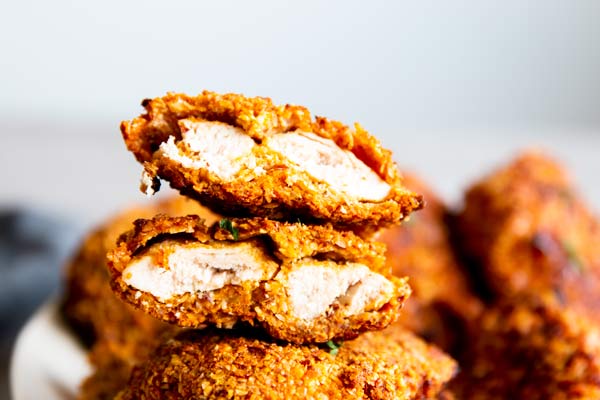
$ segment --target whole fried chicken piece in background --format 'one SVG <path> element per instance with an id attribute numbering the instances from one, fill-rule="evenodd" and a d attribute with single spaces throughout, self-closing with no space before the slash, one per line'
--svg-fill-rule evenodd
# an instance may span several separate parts
<path id="1" fill-rule="evenodd" d="M 176 218 L 158 216 L 150 220 L 137 220 L 134 229 L 119 238 L 119 244 L 109 255 L 113 289 L 120 297 L 157 318 L 186 327 L 203 328 L 208 324 L 229 328 L 240 322 L 260 325 L 273 337 L 297 343 L 324 342 L 334 339 L 350 339 L 367 330 L 382 329 L 396 320 L 410 289 L 405 279 L 392 277 L 383 257 L 384 245 L 364 240 L 350 231 L 337 231 L 330 225 L 313 225 L 278 222 L 262 218 L 222 220 L 209 228 L 196 216 Z"/>
<path id="2" fill-rule="evenodd" d="M 426 205 L 424 209 L 412 214 L 410 219 L 401 226 L 388 229 L 379 234 L 378 239 L 387 245 L 386 261 L 396 276 L 408 276 L 412 292 L 411 296 L 407 301 L 399 318 L 399 323 L 427 340 L 432 342 L 454 355 L 460 352 L 466 327 L 482 310 L 482 304 L 472 291 L 466 272 L 457 260 L 450 242 L 449 231 L 445 221 L 446 207 L 430 188 L 413 175 L 405 174 L 405 185 L 412 190 L 423 194 Z"/>
<path id="3" fill-rule="evenodd" d="M 534 296 L 555 296 L 557 300 L 582 313 L 599 320 L 600 298 L 600 224 L 574 191 L 570 179 L 560 165 L 541 153 L 531 152 L 521 155 L 509 165 L 498 170 L 471 187 L 466 194 L 464 209 L 458 219 L 459 232 L 466 251 L 475 261 L 493 295 L 499 298 L 509 298 L 519 293 L 524 293 Z"/>
<path id="4" fill-rule="evenodd" d="M 136 368 L 127 387 L 117 396 L 117 400 L 146 399 L 311 399 L 315 398 L 340 399 L 410 399 L 433 398 L 456 372 L 456 363 L 438 349 L 425 343 L 396 325 L 383 331 L 369 332 L 332 350 L 325 346 L 292 344 L 274 341 L 267 337 L 257 337 L 255 332 L 222 330 L 187 331 L 164 343 L 149 360 Z"/>
<path id="5" fill-rule="evenodd" d="M 330 222 L 339 227 L 373 231 L 380 227 L 396 224 L 423 205 L 421 197 L 405 188 L 399 172 L 388 151 L 372 136 L 358 125 L 352 129 L 338 122 L 319 117 L 313 119 L 306 108 L 294 105 L 276 106 L 267 98 L 251 98 L 236 94 L 218 94 L 206 91 L 197 96 L 171 94 L 142 102 L 148 113 L 120 125 L 126 145 L 145 167 L 144 189 L 156 188 L 156 176 L 166 180 L 175 188 L 226 215 L 265 217 L 280 220 L 295 220 L 300 217 L 304 222 Z"/>
<path id="6" fill-rule="evenodd" d="M 541 153 L 529 152 L 521 155 L 511 163 L 488 176 L 470 188 L 466 195 L 464 209 L 457 219 L 457 233 L 465 253 L 474 260 L 473 270 L 488 288 L 493 304 L 472 327 L 469 339 L 471 345 L 463 355 L 462 372 L 452 384 L 452 390 L 465 400 L 518 398 L 537 399 L 595 399 L 600 398 L 600 258 L 600 228 L 597 221 L 574 191 L 570 179 L 560 165 Z"/>
<path id="7" fill-rule="evenodd" d="M 557 301 L 553 296 L 543 298 L 539 296 L 533 297 L 519 296 L 515 298 L 502 300 L 482 314 L 481 318 L 473 327 L 469 339 L 471 345 L 461 364 L 461 373 L 450 385 L 457 398 L 466 400 L 523 399 L 537 400 L 548 399 L 600 399 L 600 332 L 598 324 Z"/>
<path id="8" fill-rule="evenodd" d="M 132 228 L 134 220 L 144 217 L 149 218 L 159 212 L 175 215 L 199 214 L 208 220 L 216 220 L 215 216 L 196 202 L 177 195 L 168 199 L 136 207 L 123 212 L 110 220 L 87 236 L 76 254 L 66 267 L 65 294 L 62 305 L 62 311 L 67 321 L 77 335 L 91 350 L 91 360 L 96 372 L 84 382 L 80 395 L 80 399 L 111 399 L 115 394 L 127 381 L 133 364 L 145 359 L 164 333 L 178 329 L 141 312 L 118 298 L 111 290 L 106 258 L 106 253 L 115 246 L 117 238 L 123 231 Z"/>

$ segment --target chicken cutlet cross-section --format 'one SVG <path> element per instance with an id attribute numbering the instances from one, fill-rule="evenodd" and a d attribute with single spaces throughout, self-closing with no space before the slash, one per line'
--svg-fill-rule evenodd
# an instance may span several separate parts
<path id="1" fill-rule="evenodd" d="M 298 106 L 276 106 L 268 98 L 249 98 L 235 94 L 221 95 L 206 91 L 197 96 L 171 94 L 144 102 L 147 113 L 121 125 L 122 134 L 128 148 L 144 166 L 143 190 L 158 186 L 152 183 L 161 178 L 183 193 L 193 197 L 224 215 L 256 216 L 279 220 L 327 221 L 344 228 L 374 229 L 399 223 L 413 211 L 423 207 L 422 197 L 405 188 L 400 174 L 390 152 L 382 147 L 380 142 L 357 124 L 354 128 L 319 117 L 313 119 L 306 108 Z"/>
<path id="2" fill-rule="evenodd" d="M 338 231 L 330 225 L 314 225 L 280 222 L 262 218 L 240 219 L 224 219 L 208 227 L 196 216 L 177 217 L 157 216 L 150 220 L 137 220 L 133 230 L 122 235 L 116 248 L 108 256 L 113 290 L 123 299 L 159 319 L 185 327 L 204 327 L 209 325 L 230 328 L 240 322 L 261 326 L 273 337 L 297 343 L 324 342 L 334 339 L 350 339 L 367 330 L 382 329 L 397 319 L 401 308 L 410 291 L 406 278 L 392 277 L 389 268 L 385 266 L 384 245 L 363 240 L 351 231 Z"/>

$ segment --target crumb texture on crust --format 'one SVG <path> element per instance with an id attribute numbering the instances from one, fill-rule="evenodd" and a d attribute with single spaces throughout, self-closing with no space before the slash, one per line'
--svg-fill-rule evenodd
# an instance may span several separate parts
<path id="1" fill-rule="evenodd" d="M 319 117 L 313 119 L 305 108 L 298 106 L 276 106 L 267 98 L 249 98 L 234 94 L 221 95 L 206 91 L 197 96 L 171 94 L 144 102 L 147 113 L 120 126 L 128 148 L 144 166 L 148 175 L 165 179 L 175 188 L 224 214 L 250 215 L 291 220 L 299 217 L 320 222 L 327 221 L 343 227 L 384 226 L 396 224 L 423 206 L 422 197 L 404 188 L 400 174 L 388 150 L 383 149 L 380 142 L 358 125 L 353 128 Z"/>
<path id="2" fill-rule="evenodd" d="M 109 253 L 109 267 L 111 271 L 113 288 L 120 297 L 146 312 L 162 320 L 186 327 L 203 327 L 208 324 L 224 327 L 231 327 L 242 321 L 261 325 L 274 337 L 299 343 L 351 338 L 366 330 L 380 329 L 395 321 L 410 290 L 406 280 L 392 277 L 384 262 L 382 245 L 366 241 L 351 232 L 338 231 L 329 226 L 314 226 L 279 222 L 262 219 L 230 219 L 231 229 L 221 228 L 227 224 L 217 223 L 208 228 L 197 216 L 173 218 L 159 216 L 149 220 L 135 221 L 135 229 L 122 235 L 116 249 Z"/>
<path id="3" fill-rule="evenodd" d="M 345 399 L 349 398 L 370 399 L 411 399 L 434 398 L 456 371 L 456 363 L 439 350 L 398 327 L 392 327 L 385 331 L 367 333 L 354 340 L 345 342 L 334 356 L 324 346 L 284 344 L 265 337 L 257 337 L 253 332 L 219 331 L 211 330 L 187 332 L 163 344 L 149 361 L 136 368 L 127 387 L 116 398 L 120 400 L 143 399 L 301 399 L 312 398 Z"/>

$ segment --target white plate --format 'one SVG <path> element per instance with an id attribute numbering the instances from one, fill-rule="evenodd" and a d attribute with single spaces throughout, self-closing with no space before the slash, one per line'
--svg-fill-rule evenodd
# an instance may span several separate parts
<path id="1" fill-rule="evenodd" d="M 91 373 L 91 367 L 87 359 L 86 351 L 62 320 L 59 314 L 58 300 L 51 299 L 39 309 L 30 319 L 19 334 L 11 360 L 10 377 L 12 400 L 66 400 L 75 398 L 81 381 Z"/>

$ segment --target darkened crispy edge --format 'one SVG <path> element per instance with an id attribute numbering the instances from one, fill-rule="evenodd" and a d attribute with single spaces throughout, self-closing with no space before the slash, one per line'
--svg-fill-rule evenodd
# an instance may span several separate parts
<path id="1" fill-rule="evenodd" d="M 365 220 L 377 227 L 398 223 L 413 211 L 422 208 L 424 204 L 422 197 L 403 187 L 401 176 L 388 150 L 384 149 L 376 139 L 358 125 L 353 130 L 339 122 L 317 117 L 313 122 L 307 109 L 299 106 L 276 106 L 267 98 L 249 98 L 234 94 L 220 95 L 205 91 L 201 95 L 194 97 L 181 94 L 169 94 L 165 97 L 143 101 L 148 113 L 120 125 L 127 147 L 151 175 L 166 178 L 174 188 L 223 214 L 248 216 L 255 215 L 276 219 L 299 216 L 321 222 L 327 220 L 343 227 L 361 225 L 360 229 L 368 232 L 370 227 L 365 225 Z M 287 132 L 299 129 L 333 140 L 340 147 L 351 151 L 391 186 L 391 190 L 387 198 L 379 202 L 361 201 L 352 206 L 345 203 L 339 195 L 330 194 L 308 193 L 300 188 L 291 188 L 287 194 L 271 197 L 260 188 L 268 187 L 285 192 L 287 185 L 280 185 L 287 178 L 285 171 L 274 170 L 255 179 L 248 187 L 242 188 L 221 182 L 205 181 L 198 172 L 153 155 L 159 145 L 171 136 L 182 138 L 177 120 L 193 117 L 225 122 L 239 127 L 257 141 L 274 132 Z"/>
<path id="2" fill-rule="evenodd" d="M 333 339 L 350 339 L 367 330 L 382 329 L 396 320 L 405 301 L 411 293 L 406 278 L 402 279 L 390 276 L 389 270 L 384 267 L 382 245 L 364 241 L 350 232 L 338 232 L 327 227 L 284 223 L 262 219 L 236 219 L 231 222 L 239 231 L 239 240 L 246 240 L 259 235 L 269 235 L 276 246 L 276 253 L 284 260 L 293 261 L 302 258 L 321 254 L 335 260 L 362 262 L 374 261 L 380 272 L 394 284 L 396 291 L 390 300 L 377 310 L 365 312 L 347 318 L 337 315 L 316 318 L 308 325 L 297 328 L 286 324 L 271 312 L 260 312 L 250 306 L 260 301 L 265 302 L 269 298 L 268 291 L 278 291 L 274 287 L 267 289 L 263 286 L 257 288 L 246 285 L 229 285 L 214 292 L 214 298 L 235 298 L 237 302 L 228 304 L 229 310 L 224 312 L 220 303 L 208 298 L 191 295 L 185 295 L 177 298 L 178 307 L 167 307 L 150 294 L 146 293 L 139 294 L 125 283 L 120 275 L 136 252 L 153 239 L 184 233 L 191 235 L 202 242 L 211 240 L 210 236 L 227 240 L 234 239 L 229 231 L 218 228 L 218 223 L 208 229 L 198 216 L 176 217 L 158 216 L 150 220 L 136 220 L 134 229 L 122 235 L 116 249 L 109 253 L 109 268 L 113 277 L 111 284 L 115 292 L 126 301 L 159 319 L 182 326 L 203 327 L 209 322 L 227 328 L 242 320 L 253 325 L 257 319 L 272 336 L 297 343 L 303 343 L 307 341 L 324 342 Z M 188 312 L 177 313 L 182 308 Z M 306 245 L 312 241 L 313 246 Z"/>

